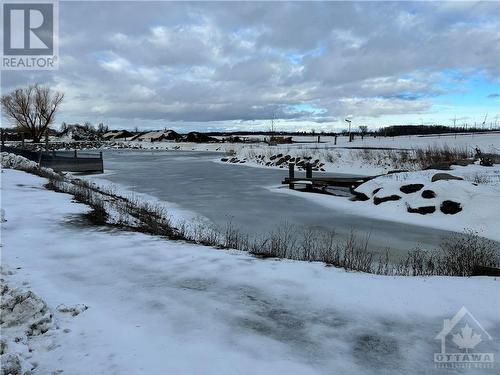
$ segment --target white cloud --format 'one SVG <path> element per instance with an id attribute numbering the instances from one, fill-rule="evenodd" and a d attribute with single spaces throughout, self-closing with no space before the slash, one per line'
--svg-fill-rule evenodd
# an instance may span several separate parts
<path id="1" fill-rule="evenodd" d="M 122 126 L 139 121 L 154 124 L 165 122 L 180 125 L 230 126 L 251 121 L 264 122 L 275 114 L 286 124 L 330 124 L 348 114 L 381 122 L 385 119 L 419 117 L 434 108 L 436 98 L 450 90 L 460 91 L 461 82 L 454 82 L 443 72 L 454 71 L 462 75 L 462 82 L 480 71 L 492 85 L 500 83 L 500 5 L 496 3 L 439 3 L 417 2 L 382 3 L 364 2 L 267 3 L 188 3 L 146 2 L 82 3 L 62 2 L 60 8 L 61 40 L 61 62 L 59 72 L 3 72 L 2 89 L 7 90 L 31 82 L 48 83 L 68 92 L 61 116 L 68 121 L 85 121 L 90 111 L 99 115 L 101 121 L 116 121 Z M 319 111 L 312 113 L 300 110 L 305 105 L 312 105 Z"/>

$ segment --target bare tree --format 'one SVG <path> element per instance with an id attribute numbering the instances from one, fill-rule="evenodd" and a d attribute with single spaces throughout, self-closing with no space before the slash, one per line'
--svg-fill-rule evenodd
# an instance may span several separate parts
<path id="1" fill-rule="evenodd" d="M 50 88 L 37 85 L 32 85 L 26 88 L 17 89 L 10 93 L 1 97 L 1 103 L 4 111 L 4 115 L 9 118 L 20 131 L 31 135 L 33 142 L 40 142 L 42 137 L 49 127 L 54 121 L 56 112 L 64 97 L 63 93 L 52 91 Z"/>
<path id="2" fill-rule="evenodd" d="M 84 126 L 84 129 L 92 133 L 95 132 L 95 127 L 88 121 L 86 121 L 83 126 Z"/>
<path id="3" fill-rule="evenodd" d="M 99 123 L 98 126 L 97 132 L 101 134 L 103 134 L 107 132 L 108 132 L 108 126 L 103 124 L 104 123 Z"/>
<path id="4" fill-rule="evenodd" d="M 359 128 L 361 134 L 362 140 L 368 131 L 368 126 L 364 125 L 360 125 Z"/>

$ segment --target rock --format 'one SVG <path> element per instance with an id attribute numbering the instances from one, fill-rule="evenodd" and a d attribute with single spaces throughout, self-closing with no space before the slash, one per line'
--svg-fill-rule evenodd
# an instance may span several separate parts
<path id="1" fill-rule="evenodd" d="M 451 162 L 440 162 L 438 163 L 432 164 L 428 166 L 425 168 L 423 168 L 427 170 L 429 169 L 446 170 L 450 170 L 451 168 Z"/>
<path id="2" fill-rule="evenodd" d="M 357 192 L 356 190 L 351 187 L 350 190 L 353 195 L 351 198 L 352 201 L 366 201 L 370 199 L 367 195 L 361 192 Z"/>
<path id="3" fill-rule="evenodd" d="M 277 156 L 275 155 L 273 155 L 268 159 L 273 160 L 277 158 Z"/>
<path id="4" fill-rule="evenodd" d="M 425 186 L 422 184 L 410 184 L 406 185 L 402 185 L 400 188 L 400 191 L 406 194 L 413 193 L 417 192 L 423 188 Z"/>
<path id="5" fill-rule="evenodd" d="M 286 161 L 289 161 L 291 158 L 291 156 L 289 155 L 285 155 L 284 157 Z"/>
<path id="6" fill-rule="evenodd" d="M 275 164 L 277 165 L 275 166 L 280 166 L 282 164 L 286 162 L 285 158 L 280 158 Z"/>
<path id="7" fill-rule="evenodd" d="M 280 153 L 276 155 L 276 158 L 281 158 L 284 156 L 282 155 L 284 154 Z"/>
<path id="8" fill-rule="evenodd" d="M 432 177 L 431 181 L 434 182 L 441 180 L 463 180 L 463 178 L 451 175 L 452 174 L 444 173 L 437 173 Z"/>
<path id="9" fill-rule="evenodd" d="M 453 215 L 463 210 L 460 203 L 454 201 L 448 200 L 446 200 L 442 202 L 440 209 L 444 214 L 449 214 Z"/>
<path id="10" fill-rule="evenodd" d="M 382 197 L 375 197 L 373 198 L 373 202 L 375 205 L 379 205 L 381 203 L 389 201 L 396 201 L 401 199 L 401 197 L 397 195 L 393 194 L 393 195 Z"/>
<path id="11" fill-rule="evenodd" d="M 222 163 L 223 162 L 227 162 L 228 160 L 228 158 L 221 158 Z"/>
<path id="12" fill-rule="evenodd" d="M 374 189 L 372 193 L 372 195 L 374 195 L 378 193 L 382 188 L 383 187 L 379 187 L 379 188 Z"/>
<path id="13" fill-rule="evenodd" d="M 454 165 L 465 166 L 467 166 L 474 163 L 475 162 L 471 159 L 461 159 L 453 162 Z"/>
<path id="14" fill-rule="evenodd" d="M 411 213 L 417 213 L 423 215 L 434 213 L 436 211 L 436 207 L 434 206 L 425 206 L 414 208 L 407 206 L 407 211 Z"/>
<path id="15" fill-rule="evenodd" d="M 427 199 L 431 199 L 436 197 L 436 193 L 434 191 L 430 190 L 424 190 L 421 195 L 423 198 Z"/>

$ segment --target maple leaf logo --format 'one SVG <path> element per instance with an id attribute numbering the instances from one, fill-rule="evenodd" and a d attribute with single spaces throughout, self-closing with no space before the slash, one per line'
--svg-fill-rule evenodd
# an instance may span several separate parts
<path id="1" fill-rule="evenodd" d="M 461 334 L 453 334 L 453 338 L 452 341 L 461 349 L 465 349 L 467 353 L 469 349 L 472 349 L 479 344 L 482 340 L 480 334 L 473 333 L 472 327 L 471 329 L 467 323 L 461 330 Z"/>

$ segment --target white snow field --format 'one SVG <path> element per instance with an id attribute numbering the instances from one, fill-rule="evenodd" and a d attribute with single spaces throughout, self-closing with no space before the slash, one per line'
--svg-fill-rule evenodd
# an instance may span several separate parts
<path id="1" fill-rule="evenodd" d="M 1 172 L 2 207 L 6 221 L 2 222 L 2 284 L 25 291 L 31 291 L 43 301 L 52 315 L 46 332 L 33 336 L 26 335 L 26 325 L 4 324 L 2 317 L 3 363 L 17 353 L 24 370 L 34 367 L 33 374 L 359 374 L 375 373 L 414 374 L 445 373 L 442 369 L 434 369 L 434 353 L 440 351 L 440 341 L 434 338 L 443 327 L 443 319 L 451 319 L 464 305 L 493 337 L 492 342 L 483 334 L 485 349 L 495 353 L 495 365 L 498 369 L 500 326 L 500 279 L 489 277 L 458 278 L 450 277 L 389 277 L 350 272 L 316 263 L 256 258 L 241 252 L 220 250 L 107 227 L 89 225 L 81 215 L 89 210 L 86 206 L 72 202 L 71 196 L 44 190 L 44 179 L 18 171 L 5 169 Z M 496 370 L 472 369 L 463 373 L 492 373 Z M 38 299 L 33 300 L 43 310 Z"/>

